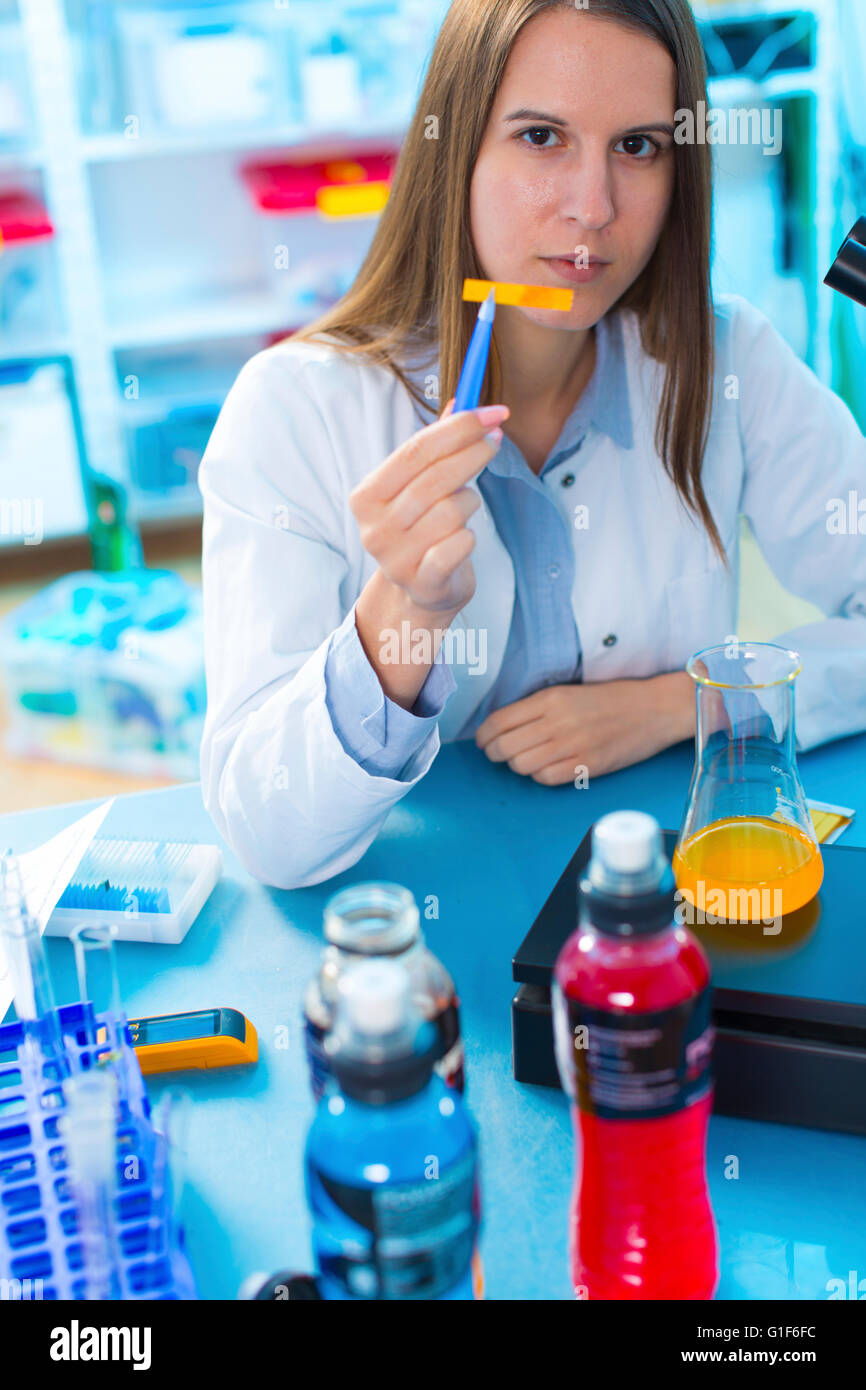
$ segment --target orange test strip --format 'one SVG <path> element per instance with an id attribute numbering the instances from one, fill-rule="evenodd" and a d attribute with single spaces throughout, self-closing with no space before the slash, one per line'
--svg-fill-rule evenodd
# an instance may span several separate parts
<path id="1" fill-rule="evenodd" d="M 464 279 L 462 298 L 467 301 L 480 302 L 486 299 L 491 289 L 494 289 L 494 297 L 496 305 L 507 305 L 553 309 L 567 311 L 572 308 L 574 291 L 560 288 L 529 285 L 473 279 Z"/>

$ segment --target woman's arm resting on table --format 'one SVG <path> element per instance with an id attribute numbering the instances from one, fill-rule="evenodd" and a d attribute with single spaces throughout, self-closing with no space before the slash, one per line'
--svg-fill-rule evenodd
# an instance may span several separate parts
<path id="1" fill-rule="evenodd" d="M 584 769 L 588 777 L 614 771 L 649 758 L 665 748 L 695 735 L 695 684 L 684 670 L 647 678 L 552 686 L 493 712 L 476 731 L 476 742 L 492 761 L 506 761 L 512 770 L 545 785 L 571 784 Z"/>

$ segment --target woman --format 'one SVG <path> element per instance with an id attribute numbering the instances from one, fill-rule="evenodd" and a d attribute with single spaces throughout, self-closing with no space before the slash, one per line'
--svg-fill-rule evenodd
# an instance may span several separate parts
<path id="1" fill-rule="evenodd" d="M 676 115 L 706 98 L 702 51 L 688 0 L 594 0 L 589 10 L 547 0 L 455 0 L 446 16 L 372 247 L 350 293 L 312 326 L 248 361 L 227 398 L 201 467 L 208 704 L 201 763 L 204 804 L 250 873 L 278 887 L 312 885 L 356 863 L 393 805 L 428 771 L 442 740 L 473 737 L 488 757 L 549 786 L 625 767 L 694 733 L 694 692 L 683 667 L 691 653 L 736 631 L 739 515 L 743 511 L 780 582 L 832 616 L 777 638 L 803 654 L 796 715 L 800 749 L 866 727 L 866 541 L 827 531 L 828 500 L 866 492 L 866 443 L 847 407 L 815 378 L 763 316 L 738 296 L 710 302 L 710 145 L 676 141 Z M 477 307 L 460 301 L 464 276 L 574 288 L 572 310 L 498 309 L 483 409 L 452 415 L 450 406 Z"/>

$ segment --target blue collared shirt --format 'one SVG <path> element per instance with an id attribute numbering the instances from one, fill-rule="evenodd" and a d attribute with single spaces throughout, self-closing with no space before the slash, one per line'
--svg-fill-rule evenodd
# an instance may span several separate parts
<path id="1" fill-rule="evenodd" d="M 568 471 L 554 479 L 552 471 L 577 454 L 591 429 L 606 434 L 626 450 L 634 445 L 621 324 L 615 312 L 596 324 L 596 361 L 593 375 L 566 421 L 538 476 L 532 471 L 518 447 L 504 435 L 499 451 L 478 479 L 479 490 L 515 568 L 515 599 L 509 636 L 499 673 L 484 701 L 460 731 L 459 738 L 471 738 L 490 713 L 547 686 L 581 681 L 581 648 L 572 605 L 575 557 L 573 538 L 550 492 L 553 487 L 569 487 L 575 479 Z M 426 738 L 456 685 L 447 663 L 435 661 L 410 712 L 387 698 L 357 636 L 354 605 L 333 636 L 325 664 L 326 700 L 332 724 L 345 750 L 370 774 L 396 778 Z"/>

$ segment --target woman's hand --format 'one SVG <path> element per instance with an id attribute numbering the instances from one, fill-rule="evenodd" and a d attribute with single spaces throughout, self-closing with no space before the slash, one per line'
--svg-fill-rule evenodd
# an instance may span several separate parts
<path id="1" fill-rule="evenodd" d="M 349 505 L 358 523 L 362 544 L 391 583 L 403 590 L 419 609 L 456 615 L 475 594 L 475 574 L 469 558 L 476 536 L 465 524 L 481 504 L 481 498 L 465 484 L 480 473 L 497 451 L 503 432 L 497 427 L 509 416 L 508 406 L 498 405 L 452 414 L 452 399 L 438 421 L 422 429 L 400 446 L 349 495 Z"/>
<path id="2" fill-rule="evenodd" d="M 572 784 L 585 768 L 588 777 L 614 771 L 650 757 L 661 750 L 695 734 L 695 706 L 694 683 L 685 671 L 679 671 L 648 678 L 551 686 L 492 713 L 475 732 L 476 743 L 493 762 L 507 762 L 512 770 L 545 785 Z"/>

